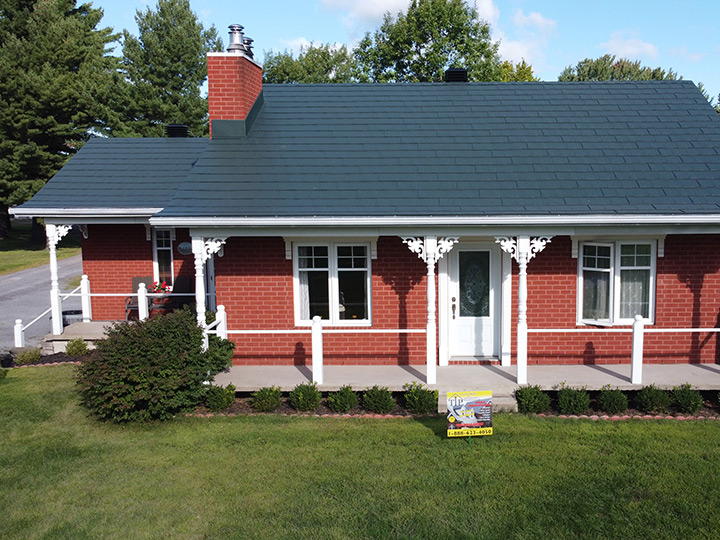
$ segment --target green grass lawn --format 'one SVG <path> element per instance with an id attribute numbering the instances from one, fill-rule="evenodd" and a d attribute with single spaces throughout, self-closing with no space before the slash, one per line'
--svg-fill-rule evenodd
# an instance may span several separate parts
<path id="1" fill-rule="evenodd" d="M 44 245 L 30 245 L 30 236 L 31 224 L 30 220 L 13 220 L 12 239 L 0 239 L 0 275 L 3 275 L 49 263 L 49 254 Z M 69 234 L 64 237 L 58 245 L 57 254 L 59 260 L 73 256 L 80 253 L 80 241 L 76 238 Z"/>
<path id="2" fill-rule="evenodd" d="M 264 416 L 185 418 L 162 424 L 118 426 L 89 419 L 75 401 L 71 366 L 13 369 L 0 384 L 0 538 L 94 539 L 103 538 L 281 538 L 304 539 L 375 538 L 522 539 L 718 538 L 720 534 L 720 421 L 646 421 L 600 422 L 539 418 L 505 414 L 495 415 L 495 436 L 472 439 L 446 439 L 444 419 L 373 419 Z"/>

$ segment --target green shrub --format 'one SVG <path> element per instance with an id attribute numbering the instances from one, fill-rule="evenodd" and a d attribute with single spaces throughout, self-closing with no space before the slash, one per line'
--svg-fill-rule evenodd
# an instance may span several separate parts
<path id="1" fill-rule="evenodd" d="M 438 390 L 431 390 L 424 387 L 421 383 L 415 382 L 404 384 L 403 388 L 405 389 L 404 397 L 407 410 L 414 414 L 423 415 L 436 413 L 438 404 Z"/>
<path id="2" fill-rule="evenodd" d="M 280 387 L 274 386 L 269 387 L 264 387 L 260 389 L 252 394 L 252 407 L 257 412 L 270 412 L 276 410 L 281 405 L 282 399 L 282 395 Z"/>
<path id="3" fill-rule="evenodd" d="M 205 404 L 207 408 L 213 412 L 218 412 L 228 408 L 235 402 L 235 386 L 231 384 L 226 387 L 211 385 L 207 387 L 205 398 Z"/>
<path id="4" fill-rule="evenodd" d="M 597 402 L 601 410 L 609 414 L 618 414 L 627 411 L 628 407 L 628 398 L 620 389 L 611 389 L 609 384 L 601 389 L 597 399 Z"/>
<path id="5" fill-rule="evenodd" d="M 698 391 L 693 389 L 689 383 L 686 383 L 678 387 L 677 386 L 673 388 L 673 396 L 678 410 L 683 413 L 688 414 L 695 414 L 703 407 L 703 401 L 701 393 Z"/>
<path id="6" fill-rule="evenodd" d="M 0 368 L 0 380 L 5 379 L 9 370 L 8 369 Z"/>
<path id="7" fill-rule="evenodd" d="M 337 391 L 329 394 L 327 399 L 330 409 L 338 413 L 346 413 L 358 406 L 358 397 L 356 392 L 352 390 L 351 386 L 346 385 L 342 387 Z"/>
<path id="8" fill-rule="evenodd" d="M 387 414 L 395 408 L 396 402 L 392 394 L 387 387 L 380 387 L 376 385 L 371 388 L 366 389 L 363 395 L 362 403 L 364 408 L 368 411 L 378 414 Z"/>
<path id="9" fill-rule="evenodd" d="M 299 411 L 314 411 L 320 404 L 322 397 L 320 392 L 317 388 L 316 383 L 300 383 L 289 393 L 289 400 L 292 407 Z"/>
<path id="10" fill-rule="evenodd" d="M 643 387 L 638 393 L 635 400 L 637 409 L 646 413 L 663 413 L 668 411 L 672 402 L 672 397 L 669 392 L 659 389 L 653 384 Z"/>
<path id="11" fill-rule="evenodd" d="M 14 361 L 16 365 L 25 365 L 37 363 L 41 358 L 41 349 L 38 347 L 34 348 L 26 348 L 22 350 L 15 356 Z"/>
<path id="12" fill-rule="evenodd" d="M 66 354 L 71 357 L 79 357 L 84 356 L 88 354 L 88 347 L 85 341 L 81 338 L 76 338 L 69 341 L 66 346 Z"/>
<path id="13" fill-rule="evenodd" d="M 208 352 L 202 350 L 202 330 L 197 324 L 194 312 L 189 307 L 166 315 L 162 315 L 140 322 L 115 324 L 107 333 L 107 339 L 98 342 L 97 353 L 89 356 L 77 369 L 77 384 L 81 402 L 94 416 L 116 422 L 156 420 L 166 420 L 179 413 L 190 410 L 201 403 L 206 391 L 204 381 L 212 377 L 229 364 L 235 346 L 230 342 L 211 338 Z"/>
<path id="14" fill-rule="evenodd" d="M 565 386 L 564 381 L 557 395 L 558 411 L 562 414 L 568 414 L 575 415 L 582 414 L 590 408 L 590 398 L 589 394 L 585 388 L 576 389 Z"/>
<path id="15" fill-rule="evenodd" d="M 550 409 L 551 403 L 549 395 L 538 385 L 531 386 L 527 385 L 516 389 L 515 396 L 518 406 L 518 411 L 522 413 L 539 413 L 544 412 Z"/>

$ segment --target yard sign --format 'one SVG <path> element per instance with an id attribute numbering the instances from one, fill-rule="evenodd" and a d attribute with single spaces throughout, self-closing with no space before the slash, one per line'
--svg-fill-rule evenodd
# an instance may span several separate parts
<path id="1" fill-rule="evenodd" d="M 447 396 L 448 422 L 447 433 L 448 437 L 462 437 L 493 435 L 492 418 L 492 391 L 464 391 L 462 392 L 449 392 Z"/>

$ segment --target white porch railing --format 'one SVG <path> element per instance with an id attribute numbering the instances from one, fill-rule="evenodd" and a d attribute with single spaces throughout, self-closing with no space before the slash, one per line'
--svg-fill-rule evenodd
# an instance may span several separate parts
<path id="1" fill-rule="evenodd" d="M 631 384 L 642 384 L 643 351 L 644 347 L 644 335 L 647 333 L 715 333 L 720 332 L 720 328 L 646 328 L 642 316 L 636 315 L 633 323 L 632 328 L 584 328 L 562 329 L 527 329 L 528 333 L 556 333 L 560 334 L 581 333 L 632 333 L 631 368 Z"/>
<path id="2" fill-rule="evenodd" d="M 312 360 L 312 381 L 318 384 L 323 384 L 324 378 L 324 367 L 323 334 L 331 334 L 357 333 L 364 334 L 408 334 L 412 333 L 425 334 L 427 329 L 384 329 L 362 328 L 323 328 L 322 319 L 318 316 L 314 317 L 310 328 L 305 329 L 271 330 L 228 330 L 227 323 L 227 316 L 224 306 L 220 305 L 216 314 L 216 321 L 206 328 L 206 340 L 208 334 L 215 334 L 225 339 L 231 334 L 241 335 L 296 334 L 311 334 Z"/>

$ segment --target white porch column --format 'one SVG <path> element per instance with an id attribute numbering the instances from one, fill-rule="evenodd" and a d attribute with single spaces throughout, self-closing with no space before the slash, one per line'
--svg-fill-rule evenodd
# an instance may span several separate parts
<path id="1" fill-rule="evenodd" d="M 427 347 L 426 351 L 427 367 L 426 384 L 431 385 L 437 384 L 437 345 L 436 338 L 437 328 L 435 270 L 437 261 L 442 258 L 444 254 L 450 251 L 454 244 L 458 242 L 458 237 L 438 238 L 433 235 L 428 235 L 423 238 L 406 237 L 402 238 L 404 242 L 412 252 L 416 253 L 427 265 L 427 324 L 426 329 Z"/>
<path id="2" fill-rule="evenodd" d="M 518 236 L 517 238 L 497 237 L 496 241 L 504 251 L 510 254 L 517 262 L 519 267 L 518 280 L 518 314 L 517 337 L 517 384 L 522 385 L 527 384 L 527 333 L 528 329 L 527 322 L 527 264 L 535 255 L 543 250 L 552 237 L 540 237 L 532 239 L 528 236 Z"/>
<path id="3" fill-rule="evenodd" d="M 206 297 L 204 273 L 204 266 L 207 260 L 221 249 L 226 242 L 226 238 L 213 238 L 205 240 L 203 237 L 192 237 L 192 249 L 195 259 L 195 291 L 197 322 L 200 327 L 205 328 L 206 324 Z"/>
<path id="4" fill-rule="evenodd" d="M 59 290 L 57 256 L 56 248 L 58 243 L 69 231 L 71 227 L 67 225 L 57 225 L 47 224 L 46 229 L 50 258 L 51 286 L 50 296 L 52 329 L 52 333 L 57 335 L 62 334 L 63 329 L 62 316 L 62 304 Z"/>

